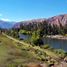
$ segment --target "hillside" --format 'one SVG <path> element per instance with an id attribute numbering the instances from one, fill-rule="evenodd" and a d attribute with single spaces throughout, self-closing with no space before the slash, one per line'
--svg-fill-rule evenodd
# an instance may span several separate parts
<path id="1" fill-rule="evenodd" d="M 38 64 L 42 63 L 46 63 L 47 62 L 49 64 L 53 63 L 51 62 L 57 63 L 57 62 L 62 60 L 58 60 L 61 58 L 60 54 L 55 53 L 53 50 L 53 53 L 51 49 L 45 49 L 38 46 L 34 46 L 27 44 L 22 41 L 22 42 L 5 34 L 1 34 L 0 37 L 0 66 L 2 67 L 6 67 L 4 66 L 9 67 L 11 67 L 22 66 L 22 67 L 30 63 Z"/>
<path id="2" fill-rule="evenodd" d="M 39 19 L 35 19 L 27 21 L 22 21 L 15 24 L 14 27 L 17 27 L 15 28 L 20 27 L 21 23 L 23 25 L 28 25 L 32 24 L 30 25 L 35 24 L 43 23 L 45 21 L 48 23 L 52 24 L 50 25 L 56 24 L 54 25 L 60 26 L 60 24 L 63 26 L 67 24 L 67 14 L 65 14 L 56 16 L 46 19 L 45 18 Z"/>
<path id="3" fill-rule="evenodd" d="M 63 48 L 59 49 L 54 49 L 53 47 L 49 46 L 51 44 L 45 44 L 45 46 L 42 40 L 46 35 L 64 34 L 67 34 L 67 15 L 65 14 L 66 15 L 61 15 L 52 17 L 48 19 L 37 19 L 26 21 L 19 22 L 15 24 L 13 22 L 13 24 L 9 22 L 5 22 L 1 21 L 0 25 L 2 26 L 0 27 L 6 29 L 8 29 L 10 30 L 8 30 L 2 31 L 2 29 L 0 31 L 0 66 L 3 67 L 26 67 L 24 66 L 29 67 L 36 67 L 34 66 L 30 66 L 29 64 L 37 65 L 37 64 L 41 66 L 37 66 L 40 67 L 44 67 L 40 64 L 44 64 L 48 65 L 45 67 L 48 67 L 52 65 L 56 67 L 63 64 L 63 66 L 66 65 L 67 67 L 66 62 L 67 64 L 66 56 L 67 58 L 67 53 L 63 50 L 61 49 Z M 30 39 L 24 40 L 19 38 L 19 34 L 30 35 L 31 35 Z M 57 66 L 55 66 L 56 64 Z M 12 28 L 10 29 L 9 28 Z"/>
<path id="4" fill-rule="evenodd" d="M 52 17 L 46 20 L 49 22 L 49 23 L 58 25 L 59 27 L 61 23 L 62 27 L 63 26 L 67 24 L 67 14 L 63 14 L 65 15 L 60 15 Z"/>
<path id="5" fill-rule="evenodd" d="M 0 20 L 0 28 L 7 29 L 8 29 L 12 28 L 15 23 L 16 22 L 12 22 Z"/>
<path id="6" fill-rule="evenodd" d="M 12 22 L 0 20 L 0 28 L 13 28 L 11 27 L 16 28 L 20 28 L 20 26 L 28 26 L 33 25 L 31 26 L 38 25 L 40 22 L 42 24 L 45 20 L 49 25 L 49 22 L 52 26 L 53 24 L 59 26 L 60 28 L 60 24 L 63 26 L 67 25 L 67 14 L 62 14 L 64 15 L 60 15 L 49 18 L 48 19 L 44 18 L 38 19 L 34 19 L 26 21 L 16 22 Z"/>
<path id="7" fill-rule="evenodd" d="M 23 29 L 24 30 L 33 32 L 34 31 L 40 30 L 43 36 L 44 35 L 46 34 L 47 35 L 59 35 L 57 34 L 61 35 L 59 34 L 64 35 L 66 35 L 67 33 L 67 14 L 63 14 L 65 15 L 61 15 L 55 16 L 47 19 L 41 18 L 43 19 L 37 19 L 26 21 L 19 22 L 14 25 L 14 26 L 12 27 L 17 29 L 18 27 L 19 30 Z"/>

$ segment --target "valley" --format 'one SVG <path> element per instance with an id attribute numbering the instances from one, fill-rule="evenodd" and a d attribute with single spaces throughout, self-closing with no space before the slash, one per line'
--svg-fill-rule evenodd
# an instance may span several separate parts
<path id="1" fill-rule="evenodd" d="M 67 67 L 67 1 L 65 0 L 0 0 L 0 67 Z"/>
<path id="2" fill-rule="evenodd" d="M 53 67 L 51 66 L 56 67 L 60 66 L 59 67 L 62 65 L 65 66 L 63 65 L 67 66 L 67 20 L 66 22 L 67 18 L 67 14 L 65 15 L 60 15 L 56 17 L 57 16 L 47 19 L 39 19 L 21 22 L 14 23 L 10 24 L 8 21 L 7 23 L 3 21 L 0 23 L 1 27 L 0 28 L 0 66 L 3 67 Z M 66 19 L 64 22 L 63 19 Z M 3 24 L 3 28 L 2 26 Z"/>

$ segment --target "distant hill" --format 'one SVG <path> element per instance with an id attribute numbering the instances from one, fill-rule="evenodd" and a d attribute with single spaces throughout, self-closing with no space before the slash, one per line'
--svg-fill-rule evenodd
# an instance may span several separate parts
<path id="1" fill-rule="evenodd" d="M 56 16 L 46 19 L 47 18 L 35 19 L 26 21 L 16 22 L 18 23 L 11 22 L 0 20 L 0 28 L 7 28 L 5 29 L 14 28 L 20 28 L 20 26 L 26 26 L 24 27 L 29 26 L 34 27 L 39 25 L 43 23 L 44 23 L 45 20 L 48 24 L 55 25 L 56 25 L 60 27 L 60 25 L 63 26 L 67 25 L 67 14 L 65 14 Z"/>
<path id="2" fill-rule="evenodd" d="M 0 28 L 7 29 L 12 28 L 14 24 L 15 23 L 11 22 L 0 20 Z"/>

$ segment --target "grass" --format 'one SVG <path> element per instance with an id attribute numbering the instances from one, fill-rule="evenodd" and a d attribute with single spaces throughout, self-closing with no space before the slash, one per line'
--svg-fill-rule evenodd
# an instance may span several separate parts
<path id="1" fill-rule="evenodd" d="M 15 63 L 15 64 L 18 64 L 19 63 L 20 64 L 20 63 L 28 62 L 32 60 L 32 63 L 33 61 L 38 61 L 35 59 L 35 57 L 32 52 L 29 52 L 28 50 L 26 50 L 27 47 L 24 48 L 23 46 L 20 49 L 18 45 L 19 45 L 19 43 L 13 41 L 14 41 L 2 35 L 0 35 L 0 41 L 1 43 L 0 43 L 0 66 L 3 65 L 6 63 L 7 65 Z M 23 45 L 23 44 L 20 44 L 20 45 Z M 23 49 L 25 49 L 24 51 Z M 35 60 L 34 59 L 35 59 Z"/>
<path id="2" fill-rule="evenodd" d="M 13 38 L 8 37 L 4 35 L 1 35 L 0 33 L 0 66 L 3 67 L 7 66 L 8 67 L 16 67 L 16 65 L 22 65 L 30 63 L 35 63 L 46 62 L 43 60 L 45 60 L 47 56 L 48 58 L 48 56 L 52 58 L 56 58 L 54 59 L 59 58 L 59 57 L 60 56 L 50 50 L 41 48 L 42 47 L 37 46 L 33 46 L 29 44 L 25 43 L 22 41 L 22 42 Z"/>
<path id="3" fill-rule="evenodd" d="M 67 37 L 67 34 L 63 35 Z"/>
<path id="4" fill-rule="evenodd" d="M 19 45 L 19 48 L 24 48 L 22 49 L 26 48 L 26 50 L 29 49 L 33 49 L 38 50 L 44 52 L 48 55 L 55 58 L 58 58 L 58 56 L 56 55 L 57 54 L 47 49 L 42 49 L 38 46 L 34 46 L 34 47 L 31 45 L 22 41 L 22 42 L 16 39 L 10 37 L 6 35 L 7 37 L 15 41 L 16 42 L 20 43 L 18 44 L 24 44 L 20 47 Z M 17 47 L 18 47 L 18 46 L 17 45 Z"/>

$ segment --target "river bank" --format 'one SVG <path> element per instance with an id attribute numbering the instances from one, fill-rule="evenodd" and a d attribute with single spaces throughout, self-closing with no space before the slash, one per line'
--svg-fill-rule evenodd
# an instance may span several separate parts
<path id="1" fill-rule="evenodd" d="M 58 39 L 67 40 L 67 36 L 59 35 L 48 35 L 46 36 L 47 38 Z"/>

